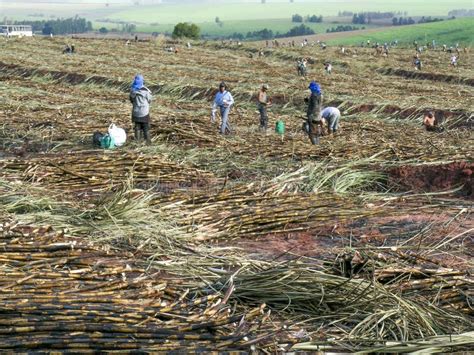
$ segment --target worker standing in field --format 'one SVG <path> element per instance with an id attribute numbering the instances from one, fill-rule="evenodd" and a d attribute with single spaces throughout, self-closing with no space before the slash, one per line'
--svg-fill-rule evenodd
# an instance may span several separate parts
<path id="1" fill-rule="evenodd" d="M 450 65 L 453 67 L 456 67 L 457 65 L 457 59 L 458 59 L 456 55 L 454 53 L 451 57 L 450 61 Z"/>
<path id="2" fill-rule="evenodd" d="M 319 137 L 322 132 L 321 110 L 322 100 L 322 92 L 320 86 L 317 82 L 313 81 L 308 85 L 311 92 L 309 97 L 304 100 L 308 103 L 307 114 L 307 132 L 309 136 L 310 140 L 313 145 L 319 143 Z"/>
<path id="3" fill-rule="evenodd" d="M 138 141 L 141 139 L 141 133 L 147 144 L 151 143 L 149 128 L 150 130 L 150 117 L 149 112 L 152 99 L 151 91 L 144 85 L 144 79 L 141 74 L 137 74 L 131 86 L 130 96 L 130 100 L 133 106 L 132 111 L 132 120 L 134 124 L 134 132 L 135 140 Z"/>
<path id="4" fill-rule="evenodd" d="M 331 74 L 332 72 L 332 66 L 330 62 L 325 62 L 324 65 L 325 70 L 327 74 Z"/>
<path id="5" fill-rule="evenodd" d="M 260 114 L 260 125 L 259 129 L 265 133 L 268 127 L 268 118 L 267 107 L 271 106 L 272 102 L 271 98 L 268 97 L 267 94 L 269 87 L 267 84 L 263 84 L 258 92 L 257 98 L 258 102 L 258 110 Z"/>
<path id="6" fill-rule="evenodd" d="M 337 131 L 339 127 L 339 121 L 341 114 L 338 108 L 334 107 L 327 107 L 321 111 L 321 118 L 324 120 L 323 123 L 326 123 L 329 135 L 337 132 Z"/>
<path id="7" fill-rule="evenodd" d="M 212 106 L 211 117 L 211 121 L 215 123 L 215 113 L 219 107 L 221 118 L 221 122 L 220 133 L 224 135 L 224 134 L 231 133 L 231 128 L 229 122 L 229 118 L 228 116 L 232 106 L 234 104 L 234 100 L 230 92 L 227 91 L 227 85 L 222 81 L 219 86 L 219 90 L 216 95 Z"/>
<path id="8" fill-rule="evenodd" d="M 417 52 L 413 59 L 413 63 L 415 67 L 415 70 L 421 70 L 422 68 L 422 63 L 418 53 Z"/>

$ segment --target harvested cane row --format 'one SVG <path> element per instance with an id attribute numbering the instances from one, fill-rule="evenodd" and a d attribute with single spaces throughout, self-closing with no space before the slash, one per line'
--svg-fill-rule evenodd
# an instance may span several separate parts
<path id="1" fill-rule="evenodd" d="M 178 118 L 171 116 L 161 118 L 154 132 L 165 137 L 168 141 L 179 144 L 197 146 L 219 146 L 223 145 L 225 150 L 232 152 L 234 156 L 260 156 L 276 158 L 290 158 L 299 160 L 328 158 L 338 161 L 363 159 L 375 156 L 379 160 L 389 164 L 402 164 L 432 161 L 446 161 L 450 162 L 458 160 L 473 159 L 470 143 L 471 132 L 445 133 L 443 141 L 420 129 L 407 129 L 395 123 L 385 122 L 382 127 L 376 120 L 362 120 L 356 119 L 341 123 L 342 127 L 339 135 L 334 138 L 322 138 L 322 144 L 309 148 L 309 140 L 301 131 L 301 119 L 288 117 L 287 124 L 288 135 L 280 138 L 275 135 L 262 135 L 250 129 L 247 135 L 242 127 L 242 134 L 238 130 L 239 139 L 216 139 L 205 119 L 201 118 L 193 120 L 191 130 L 178 127 Z M 256 126 L 257 118 L 237 118 L 239 130 L 244 122 L 251 127 Z"/>
<path id="2" fill-rule="evenodd" d="M 167 201 L 163 198 L 157 199 L 151 203 L 163 213 L 180 216 L 180 225 L 186 227 L 196 240 L 228 240 L 234 238 L 252 238 L 269 234 L 311 231 L 325 223 L 330 223 L 334 224 L 376 216 L 393 216 L 427 210 L 432 210 L 436 205 L 417 197 L 411 198 L 405 198 L 399 202 L 395 201 L 389 204 L 381 200 L 377 203 L 367 203 L 349 195 L 342 196 L 329 192 L 316 194 L 312 193 L 295 193 L 281 192 L 275 187 L 263 192 L 251 185 L 246 186 L 234 186 L 214 194 L 204 193 L 190 195 L 186 193 L 178 193 L 170 196 Z M 458 211 L 455 206 L 452 211 Z M 403 210 L 399 208 L 403 204 Z"/>
<path id="3" fill-rule="evenodd" d="M 78 153 L 72 153 L 59 156 L 46 156 L 38 158 L 7 160 L 0 161 L 1 176 L 9 179 L 21 179 L 49 186 L 53 189 L 60 189 L 73 192 L 89 191 L 94 192 L 103 191 L 118 185 L 122 185 L 128 180 L 138 183 L 191 185 L 204 184 L 214 178 L 210 173 L 190 167 L 182 166 L 155 156 L 151 157 L 134 153 L 85 151 Z"/>
<path id="4" fill-rule="evenodd" d="M 88 79 L 85 75 L 73 73 L 67 73 L 26 68 L 16 65 L 12 65 L 0 62 L 0 73 L 7 74 L 10 80 L 13 78 L 24 78 L 37 77 L 44 78 L 65 84 L 93 84 L 105 87 L 113 87 L 114 89 L 126 92 L 129 84 L 125 82 L 118 82 L 112 79 L 94 76 Z M 343 111 L 350 114 L 361 112 L 369 112 L 386 116 L 386 117 L 408 119 L 419 118 L 428 110 L 434 109 L 415 105 L 407 107 L 402 107 L 396 103 L 382 104 L 372 102 L 363 104 L 352 101 L 342 101 L 336 99 L 325 103 L 326 106 L 337 106 Z M 148 87 L 157 95 L 166 95 L 171 96 L 176 100 L 211 100 L 215 92 L 215 88 L 185 85 L 181 86 L 179 85 L 171 87 L 165 86 L 155 85 Z M 472 127 L 472 112 L 460 110 L 448 110 L 444 108 L 436 111 L 443 112 L 445 118 L 448 119 L 447 126 L 451 128 L 456 127 Z M 287 107 L 304 107 L 303 96 L 298 96 L 300 92 L 293 92 L 281 95 L 276 93 L 272 97 L 274 104 Z M 247 92 L 238 92 L 233 94 L 237 102 L 252 102 L 256 101 L 256 94 Z"/>
<path id="5" fill-rule="evenodd" d="M 434 260 L 418 251 L 393 247 L 393 250 L 378 249 L 357 251 L 338 256 L 335 261 L 337 273 L 348 276 L 376 280 L 382 284 L 386 285 L 388 290 L 401 294 L 405 298 L 428 303 L 444 309 L 458 310 L 472 317 L 474 316 L 474 309 L 472 302 L 474 295 L 474 277 L 464 270 L 453 268 L 442 267 Z"/>
<path id="6" fill-rule="evenodd" d="M 216 293 L 200 297 L 191 297 L 187 290 L 179 287 L 179 280 L 152 267 L 135 256 L 102 249 L 55 231 L 48 227 L 23 226 L 6 222 L 0 225 L 0 245 L 2 249 L 0 273 L 0 297 L 1 301 L 0 324 L 0 349 L 17 351 L 34 350 L 102 351 L 123 350 L 151 351 L 156 350 L 206 351 L 223 349 L 230 350 L 249 350 L 252 345 L 261 345 L 265 347 L 273 342 L 268 338 L 275 329 L 265 323 L 264 306 L 259 306 L 244 313 L 235 312 L 226 304 L 232 292 L 227 293 L 223 299 Z"/>
<path id="7" fill-rule="evenodd" d="M 380 344 L 386 341 L 407 341 L 423 337 L 469 330 L 472 319 L 462 313 L 432 305 L 421 299 L 404 297 L 372 280 L 350 279 L 329 274 L 303 262 L 283 263 L 270 267 L 250 271 L 246 270 L 234 277 L 232 286 L 236 288 L 232 296 L 249 305 L 263 301 L 271 307 L 293 315 L 295 320 L 300 319 L 304 328 L 304 320 L 311 319 L 309 327 L 319 327 L 320 333 L 312 335 L 313 339 L 336 338 L 340 346 L 330 348 L 340 351 L 344 348 L 354 351 L 359 350 L 365 346 Z M 222 287 L 226 279 L 214 283 L 212 287 Z"/>

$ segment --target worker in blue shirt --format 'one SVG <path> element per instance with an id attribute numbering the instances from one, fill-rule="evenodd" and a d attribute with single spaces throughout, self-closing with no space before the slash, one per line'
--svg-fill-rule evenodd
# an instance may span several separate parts
<path id="1" fill-rule="evenodd" d="M 233 104 L 234 100 L 230 92 L 226 91 L 227 87 L 225 83 L 221 82 L 219 86 L 219 90 L 216 95 L 212 106 L 211 117 L 211 121 L 215 123 L 215 114 L 218 107 L 221 115 L 221 125 L 220 130 L 221 134 L 226 134 L 231 132 L 228 115 Z"/>

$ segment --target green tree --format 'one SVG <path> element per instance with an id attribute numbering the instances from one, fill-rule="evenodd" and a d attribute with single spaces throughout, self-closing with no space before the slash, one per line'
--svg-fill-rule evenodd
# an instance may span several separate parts
<path id="1" fill-rule="evenodd" d="M 298 14 L 294 14 L 293 16 L 292 14 L 292 22 L 296 22 L 301 23 L 303 22 L 303 18 L 302 16 Z"/>
<path id="2" fill-rule="evenodd" d="M 173 38 L 184 38 L 199 39 L 200 37 L 200 29 L 197 25 L 193 24 L 185 23 L 179 23 L 175 26 L 172 34 Z"/>

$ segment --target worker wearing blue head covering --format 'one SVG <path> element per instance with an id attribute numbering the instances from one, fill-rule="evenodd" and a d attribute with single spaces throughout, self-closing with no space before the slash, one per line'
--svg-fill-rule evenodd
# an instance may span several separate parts
<path id="1" fill-rule="evenodd" d="M 132 112 L 132 120 L 134 124 L 134 130 L 135 140 L 139 141 L 141 139 L 141 135 L 143 132 L 143 137 L 149 145 L 151 142 L 149 130 L 150 126 L 150 117 L 149 112 L 152 99 L 151 91 L 144 85 L 144 80 L 143 75 L 137 74 L 132 82 L 130 94 L 130 100 L 133 105 Z"/>
<path id="2" fill-rule="evenodd" d="M 322 131 L 321 111 L 322 101 L 322 93 L 320 85 L 317 82 L 313 81 L 308 86 L 312 94 L 305 100 L 308 104 L 307 113 L 307 123 L 305 124 L 310 140 L 312 144 L 319 144 L 319 137 Z"/>

